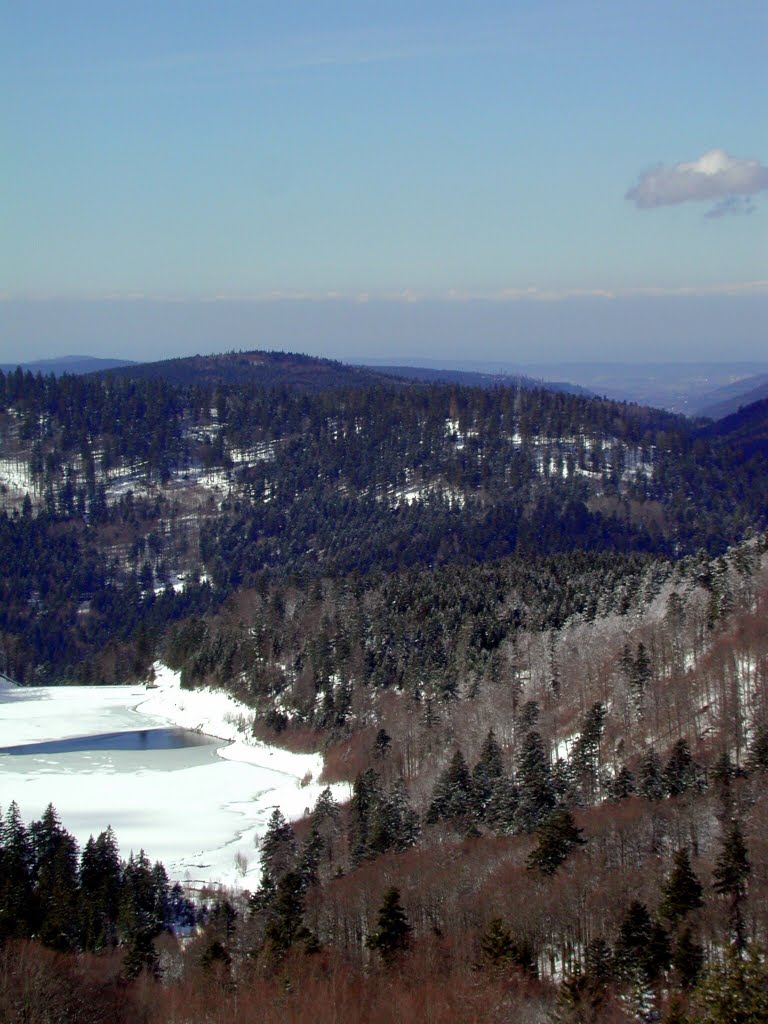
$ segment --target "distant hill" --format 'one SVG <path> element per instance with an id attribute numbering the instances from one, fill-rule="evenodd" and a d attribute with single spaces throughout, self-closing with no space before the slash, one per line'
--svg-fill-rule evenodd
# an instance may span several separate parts
<path id="1" fill-rule="evenodd" d="M 35 374 L 40 373 L 45 376 L 51 374 L 58 376 L 66 373 L 79 375 L 133 365 L 131 360 L 103 358 L 81 355 L 71 355 L 54 358 L 39 360 L 23 363 L 14 363 L 0 364 L 0 369 L 4 372 L 12 372 L 20 365 L 24 371 L 29 371 Z"/>
<path id="2" fill-rule="evenodd" d="M 377 365 L 376 369 L 379 373 L 422 382 L 455 383 L 459 385 L 473 387 L 493 387 L 514 385 L 528 389 L 539 388 L 563 393 L 587 396 L 594 395 L 587 388 L 567 382 L 543 380 L 520 374 L 500 372 L 487 372 L 404 365 Z"/>
<path id="3" fill-rule="evenodd" d="M 748 459 L 757 454 L 768 455 L 768 398 L 763 398 L 705 427 L 699 432 L 699 436 L 719 442 L 733 451 L 735 458 Z"/>
<path id="4" fill-rule="evenodd" d="M 720 420 L 738 411 L 741 407 L 748 406 L 763 399 L 768 398 L 768 372 L 750 376 L 719 388 L 702 397 L 697 404 L 697 410 L 698 414 L 714 420 Z"/>
<path id="5" fill-rule="evenodd" d="M 569 394 L 590 396 L 589 390 L 576 384 L 539 380 L 525 375 L 499 372 L 487 372 L 404 365 L 350 365 L 338 361 L 293 353 L 260 351 L 252 351 L 190 356 L 147 363 L 136 363 L 115 367 L 116 375 L 139 379 L 160 378 L 171 384 L 255 384 L 265 387 L 283 385 L 300 390 L 316 392 L 336 387 L 355 386 L 371 386 L 394 382 L 453 383 L 461 386 L 491 388 L 502 386 L 517 386 L 528 390 L 539 388 Z"/>
<path id="6" fill-rule="evenodd" d="M 111 374 L 136 379 L 158 378 L 172 384 L 224 384 L 228 385 L 255 384 L 265 387 L 284 386 L 303 391 L 317 392 L 336 387 L 374 385 L 392 382 L 388 376 L 365 367 L 354 367 L 332 360 L 285 352 L 247 351 L 185 357 L 119 367 Z"/>

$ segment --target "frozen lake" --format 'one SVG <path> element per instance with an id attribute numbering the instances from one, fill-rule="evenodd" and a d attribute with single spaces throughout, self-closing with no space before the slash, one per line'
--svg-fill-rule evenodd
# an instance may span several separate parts
<path id="1" fill-rule="evenodd" d="M 157 689 L 134 686 L 20 688 L 0 680 L 0 805 L 3 810 L 15 799 L 26 822 L 39 816 L 49 802 L 54 804 L 62 821 L 81 843 L 112 824 L 124 856 L 143 847 L 150 858 L 162 860 L 172 878 L 197 884 L 218 883 L 253 888 L 259 883 L 256 845 L 274 806 L 280 806 L 289 817 L 296 817 L 313 804 L 321 787 L 311 779 L 319 773 L 322 759 L 315 755 L 294 755 L 249 741 L 241 719 L 248 711 L 222 693 L 181 691 L 174 674 L 165 669 Z M 207 730 L 225 738 L 203 734 Z"/>

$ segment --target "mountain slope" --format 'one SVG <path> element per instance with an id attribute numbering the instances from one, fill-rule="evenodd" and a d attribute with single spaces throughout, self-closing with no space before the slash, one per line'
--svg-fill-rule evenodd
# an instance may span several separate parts
<path id="1" fill-rule="evenodd" d="M 111 371 L 117 376 L 134 380 L 160 379 L 172 384 L 204 386 L 213 385 L 254 385 L 264 388 L 283 386 L 307 392 L 317 392 L 331 388 L 372 386 L 393 381 L 369 368 L 349 366 L 340 362 L 292 353 L 259 351 L 255 351 L 191 356 L 132 365 Z"/>
<path id="2" fill-rule="evenodd" d="M 768 397 L 768 374 L 757 374 L 716 390 L 703 398 L 697 405 L 697 411 L 699 415 L 716 420 L 722 419 L 738 411 L 741 407 L 750 405 Z"/>

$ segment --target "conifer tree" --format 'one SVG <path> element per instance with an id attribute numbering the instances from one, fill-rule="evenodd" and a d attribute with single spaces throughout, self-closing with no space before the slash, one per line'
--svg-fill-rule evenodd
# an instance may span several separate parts
<path id="1" fill-rule="evenodd" d="M 553 875 L 573 850 L 587 841 L 582 838 L 582 830 L 576 826 L 572 813 L 563 807 L 552 812 L 538 831 L 538 844 L 527 859 L 528 870 L 537 870 L 544 875 Z"/>
<path id="2" fill-rule="evenodd" d="M 498 834 L 510 834 L 514 833 L 516 812 L 519 804 L 519 794 L 517 788 L 511 778 L 503 774 L 494 784 L 485 814 L 486 824 Z"/>
<path id="3" fill-rule="evenodd" d="M 677 937 L 672 954 L 672 966 L 676 972 L 683 990 L 691 989 L 698 981 L 704 962 L 704 952 L 702 946 L 694 941 L 691 928 L 686 926 Z"/>
<path id="4" fill-rule="evenodd" d="M 492 730 L 487 735 L 481 748 L 479 759 L 472 772 L 472 786 L 476 809 L 479 817 L 484 819 L 493 792 L 494 784 L 504 775 L 503 757 L 501 748 Z"/>
<path id="5" fill-rule="evenodd" d="M 692 867 L 687 849 L 683 847 L 677 850 L 674 856 L 672 870 L 662 887 L 662 897 L 659 909 L 660 914 L 671 922 L 673 927 L 689 913 L 703 905 L 703 889 Z"/>
<path id="6" fill-rule="evenodd" d="M 617 802 L 627 797 L 636 792 L 635 778 L 633 774 L 626 766 L 622 766 L 618 773 L 610 779 L 606 786 L 608 797 L 611 801 Z"/>
<path id="7" fill-rule="evenodd" d="M 296 856 L 296 843 L 295 834 L 292 826 L 285 818 L 279 808 L 275 807 L 272 812 L 266 829 L 259 844 L 261 859 L 262 874 L 268 874 L 275 883 L 293 866 Z"/>
<path id="8" fill-rule="evenodd" d="M 461 750 L 457 750 L 450 763 L 438 778 L 426 816 L 426 821 L 431 824 L 443 820 L 450 821 L 463 832 L 470 824 L 474 822 L 476 809 L 471 775 Z"/>
<path id="9" fill-rule="evenodd" d="M 515 818 L 516 831 L 525 832 L 534 831 L 546 818 L 555 805 L 555 795 L 552 783 L 550 765 L 544 749 L 542 738 L 538 732 L 532 731 L 526 735 L 517 765 L 516 782 L 519 793 L 519 802 Z"/>
<path id="10" fill-rule="evenodd" d="M 112 829 L 109 827 L 94 840 L 91 836 L 82 853 L 80 870 L 81 904 L 83 908 L 81 945 L 87 950 L 98 951 L 117 944 L 117 925 L 120 908 L 122 889 L 122 871 L 116 837 Z"/>
<path id="11" fill-rule="evenodd" d="M 72 951 L 78 943 L 79 906 L 78 893 L 78 853 L 76 841 L 61 825 L 54 808 L 49 804 L 40 820 L 32 823 L 30 830 L 35 862 L 34 873 L 35 879 L 34 892 L 37 921 L 37 934 L 43 943 L 61 951 Z"/>
<path id="12" fill-rule="evenodd" d="M 734 819 L 723 838 L 721 851 L 717 859 L 713 874 L 713 886 L 716 892 L 729 900 L 729 913 L 731 926 L 736 947 L 741 952 L 745 948 L 746 942 L 742 909 L 747 893 L 747 881 L 751 868 L 741 826 L 738 820 Z"/>
<path id="13" fill-rule="evenodd" d="M 495 917 L 490 922 L 480 941 L 481 952 L 483 959 L 483 965 L 495 968 L 505 967 L 512 962 L 516 951 L 516 945 L 509 930 L 504 924 L 501 918 Z"/>
<path id="14" fill-rule="evenodd" d="M 654 748 L 649 748 L 641 763 L 638 781 L 638 794 L 651 801 L 661 801 L 665 794 L 665 784 L 660 759 Z"/>
<path id="15" fill-rule="evenodd" d="M 28 938 L 34 925 L 32 903 L 34 856 L 29 831 L 22 820 L 17 803 L 13 800 L 0 824 L 0 941 L 5 938 Z"/>
<path id="16" fill-rule="evenodd" d="M 629 906 L 622 921 L 614 953 L 614 963 L 616 972 L 619 977 L 626 980 L 637 978 L 639 970 L 645 980 L 652 982 L 657 978 L 660 972 L 668 967 L 671 959 L 671 951 L 668 935 L 658 922 L 652 919 L 646 906 L 635 899 Z"/>
<path id="17" fill-rule="evenodd" d="M 674 744 L 671 754 L 664 771 L 664 778 L 665 788 L 668 795 L 674 797 L 696 787 L 698 781 L 699 771 L 692 758 L 687 741 L 683 737 Z"/>
<path id="18" fill-rule="evenodd" d="M 598 786 L 600 763 L 600 743 L 603 733 L 606 710 L 602 702 L 596 702 L 590 709 L 586 717 L 580 733 L 571 750 L 570 760 L 584 803 L 592 803 Z"/>
<path id="19" fill-rule="evenodd" d="M 412 929 L 401 903 L 398 888 L 392 887 L 385 892 L 378 916 L 376 931 L 369 935 L 366 941 L 367 947 L 378 952 L 387 968 L 391 968 L 400 956 L 409 948 Z"/>
<path id="20" fill-rule="evenodd" d="M 350 857 L 354 866 L 375 852 L 372 848 L 370 835 L 374 812 L 381 800 L 382 790 L 379 775 L 370 767 L 358 775 L 353 786 L 353 793 L 350 803 L 348 825 Z"/>

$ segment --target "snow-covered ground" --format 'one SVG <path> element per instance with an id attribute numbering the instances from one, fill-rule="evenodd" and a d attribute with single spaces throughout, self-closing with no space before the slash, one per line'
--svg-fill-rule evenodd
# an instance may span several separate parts
<path id="1" fill-rule="evenodd" d="M 220 747 L 153 751 L 138 760 L 136 753 L 115 750 L 73 754 L 41 752 L 20 756 L 0 755 L 0 800 L 3 810 L 15 799 L 26 821 L 38 817 L 49 802 L 54 803 L 63 823 L 81 843 L 112 824 L 124 855 L 143 847 L 150 858 L 162 860 L 172 878 L 197 884 L 217 884 L 254 889 L 259 879 L 257 842 L 275 805 L 293 820 L 312 807 L 323 787 L 317 782 L 322 768 L 322 756 L 295 754 L 259 743 L 250 738 L 251 710 L 222 692 L 181 690 L 177 673 L 157 664 L 155 687 L 133 686 L 20 688 L 0 678 L 0 748 L 173 725 L 225 740 Z M 335 796 L 345 800 L 347 787 L 338 787 Z"/>

